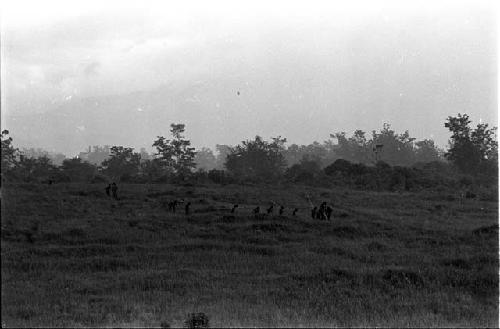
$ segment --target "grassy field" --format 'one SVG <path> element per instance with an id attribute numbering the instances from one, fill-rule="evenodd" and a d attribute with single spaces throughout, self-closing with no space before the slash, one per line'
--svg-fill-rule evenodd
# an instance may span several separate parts
<path id="1" fill-rule="evenodd" d="M 457 193 L 427 191 L 411 193 L 370 192 L 293 186 L 223 186 L 119 185 L 119 201 L 105 197 L 104 184 L 61 184 L 51 185 L 15 184 L 2 187 L 2 234 L 1 238 L 2 310 L 2 326 L 164 326 L 181 327 L 189 312 L 203 312 L 209 317 L 211 326 L 271 326 L 275 327 L 392 326 L 402 327 L 469 326 L 498 326 L 498 202 L 484 201 L 479 198 L 460 200 Z M 326 201 L 334 204 L 334 217 L 330 222 L 311 219 L 307 195 L 317 204 Z M 268 207 L 271 200 L 287 207 L 283 216 L 275 214 L 255 217 L 250 211 L 256 206 Z M 174 198 L 192 202 L 191 215 L 185 215 L 182 206 L 173 215 L 165 205 Z M 233 216 L 229 210 L 235 202 L 241 205 Z M 291 208 L 301 208 L 297 217 L 291 216 Z"/>

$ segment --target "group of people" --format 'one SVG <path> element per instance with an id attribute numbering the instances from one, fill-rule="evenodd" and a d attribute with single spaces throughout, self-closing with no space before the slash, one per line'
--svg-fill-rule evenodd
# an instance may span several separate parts
<path id="1" fill-rule="evenodd" d="M 272 215 L 274 211 L 274 204 L 268 208 L 266 209 L 266 213 L 270 215 Z M 278 212 L 278 213 L 280 216 L 284 215 L 285 207 L 282 205 L 280 205 Z M 253 210 L 254 215 L 256 215 L 260 214 L 260 206 L 255 207 Z M 293 212 L 292 213 L 293 216 L 297 216 L 296 215 L 298 211 L 298 208 L 294 208 Z M 235 207 L 238 207 L 238 205 L 236 205 L 232 208 L 234 209 L 230 212 L 234 212 Z"/>
<path id="2" fill-rule="evenodd" d="M 114 182 L 111 184 L 107 184 L 109 185 L 105 188 L 106 194 L 108 197 L 111 196 L 110 193 L 111 190 L 112 196 L 113 198 L 117 200 L 118 199 L 117 192 L 118 188 L 116 183 Z"/>
<path id="3" fill-rule="evenodd" d="M 312 208 L 311 215 L 312 219 L 325 220 L 330 220 L 333 210 L 334 209 L 325 202 L 322 202 L 319 207 L 315 206 Z M 184 203 L 184 201 L 173 200 L 173 201 L 168 202 L 168 210 L 176 214 L 176 209 L 178 205 Z M 109 184 L 105 191 L 109 197 L 109 190 L 111 189 L 115 200 L 117 197 L 117 187 L 115 183 Z M 184 207 L 185 215 L 190 215 L 190 210 L 191 202 L 187 202 Z M 268 215 L 272 215 L 274 211 L 274 203 L 270 207 L 266 208 L 266 212 Z M 252 210 L 254 215 L 258 215 L 262 212 L 260 206 L 258 206 Z M 285 207 L 281 204 L 277 213 L 281 216 L 284 215 Z M 234 204 L 230 211 L 233 215 L 236 211 L 239 206 L 238 204 Z M 296 216 L 300 208 L 294 208 L 291 216 Z"/>
<path id="4" fill-rule="evenodd" d="M 312 208 L 311 215 L 313 219 L 326 220 L 330 220 L 333 210 L 334 209 L 325 202 L 323 202 L 319 207 L 319 208 L 315 206 L 315 207 Z"/>

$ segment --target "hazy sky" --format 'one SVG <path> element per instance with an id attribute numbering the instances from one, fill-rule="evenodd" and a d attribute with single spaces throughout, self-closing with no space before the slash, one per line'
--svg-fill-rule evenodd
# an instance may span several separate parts
<path id="1" fill-rule="evenodd" d="M 177 91 L 205 83 L 218 110 L 227 98 L 219 89 L 210 87 L 215 83 L 238 83 L 237 89 L 228 91 L 232 98 L 241 88 L 240 105 L 226 108 L 219 127 L 191 134 L 195 145 L 212 147 L 217 143 L 235 144 L 258 134 L 266 137 L 281 135 L 296 143 L 307 143 L 326 140 L 330 133 L 342 130 L 351 133 L 356 127 L 368 131 L 381 128 L 383 122 L 390 122 L 396 131 L 408 130 L 417 139 L 434 138 L 440 146 L 445 146 L 449 134 L 442 125 L 447 116 L 467 112 L 476 123 L 482 120 L 497 126 L 497 9 L 492 2 L 422 1 L 347 1 L 343 2 L 293 1 L 177 1 L 167 2 L 135 1 L 5 1 L 2 10 L 2 128 L 9 128 L 9 116 L 56 111 L 67 102 L 88 97 L 125 94 L 139 90 L 146 91 L 173 85 Z M 221 112 L 210 112 L 214 104 L 206 104 L 206 115 L 172 117 L 171 122 L 185 120 L 193 127 L 203 127 L 207 118 Z M 48 149 L 58 149 L 58 141 L 49 141 Z M 267 124 L 263 118 L 273 118 L 273 124 Z M 242 120 L 255 123 L 244 126 Z M 111 143 L 103 139 L 101 144 Z"/>

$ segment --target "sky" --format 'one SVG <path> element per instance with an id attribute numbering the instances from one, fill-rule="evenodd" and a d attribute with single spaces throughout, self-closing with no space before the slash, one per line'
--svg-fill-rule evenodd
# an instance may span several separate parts
<path id="1" fill-rule="evenodd" d="M 164 108 L 172 122 L 186 121 L 194 145 L 214 148 L 215 144 L 234 144 L 258 134 L 266 138 L 278 135 L 286 136 L 290 143 L 307 144 L 328 139 L 329 134 L 339 131 L 350 133 L 357 129 L 368 131 L 381 128 L 388 121 L 398 133 L 408 129 L 416 139 L 432 138 L 444 148 L 449 135 L 443 125 L 447 116 L 468 112 L 474 123 L 487 122 L 496 127 L 498 120 L 497 91 L 497 5 L 492 1 L 161 1 L 5 1 L 2 5 L 1 46 L 2 74 L 2 128 L 11 129 L 11 135 L 27 145 L 75 154 L 86 143 L 108 144 L 120 141 L 121 126 L 106 127 L 106 134 L 95 134 L 75 141 L 55 135 L 38 139 L 33 134 L 38 128 L 28 119 L 23 131 L 12 117 L 47 116 L 68 109 L 76 100 L 126 96 L 138 91 L 146 93 L 161 90 L 165 93 L 186 94 L 183 105 L 160 98 L 150 108 Z M 159 134 L 153 119 L 151 137 Z M 191 100 L 198 102 L 196 110 L 189 108 Z"/>

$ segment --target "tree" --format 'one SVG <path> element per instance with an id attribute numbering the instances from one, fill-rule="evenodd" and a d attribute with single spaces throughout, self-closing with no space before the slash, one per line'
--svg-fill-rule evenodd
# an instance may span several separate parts
<path id="1" fill-rule="evenodd" d="M 21 154 L 13 170 L 15 177 L 24 181 L 39 181 L 48 179 L 57 172 L 57 167 L 53 165 L 51 159 L 47 156 L 41 156 L 37 158 L 28 156 Z"/>
<path id="2" fill-rule="evenodd" d="M 102 162 L 103 172 L 114 180 L 121 180 L 129 178 L 138 175 L 141 157 L 139 153 L 133 152 L 134 149 L 121 146 L 112 146 L 111 149 L 111 153 L 110 157 Z"/>
<path id="3" fill-rule="evenodd" d="M 440 150 L 436 146 L 433 140 L 429 139 L 423 139 L 425 140 L 415 142 L 415 158 L 416 162 L 427 162 L 440 161 L 440 156 L 439 154 Z"/>
<path id="4" fill-rule="evenodd" d="M 315 180 L 321 173 L 321 167 L 319 161 L 316 159 L 311 159 L 309 156 L 305 155 L 299 162 L 293 165 L 286 170 L 286 178 L 294 182 L 311 182 Z"/>
<path id="5" fill-rule="evenodd" d="M 375 131 L 372 132 L 372 146 L 376 148 L 376 145 L 383 145 L 382 154 L 379 160 L 386 162 L 391 165 L 397 165 L 408 166 L 415 162 L 414 156 L 415 156 L 413 143 L 414 143 L 415 138 L 411 138 L 408 131 L 406 131 L 402 134 L 397 134 L 394 130 L 390 129 L 390 124 L 384 122 L 383 127 L 379 134 Z"/>
<path id="6" fill-rule="evenodd" d="M 140 175 L 149 182 L 153 182 L 158 180 L 159 179 L 163 176 L 165 176 L 165 172 L 160 160 L 161 159 L 147 159 L 149 160 L 141 161 L 140 166 Z"/>
<path id="7" fill-rule="evenodd" d="M 347 138 L 345 133 L 343 132 L 332 134 L 329 136 L 332 138 L 336 138 L 338 142 L 338 145 L 335 152 L 338 157 L 346 160 L 355 162 L 364 163 L 368 163 L 372 160 L 371 155 L 371 142 L 367 140 L 366 136 L 364 131 L 360 130 L 356 130 L 352 137 Z"/>
<path id="8" fill-rule="evenodd" d="M 66 175 L 71 181 L 86 182 L 90 181 L 95 175 L 97 171 L 97 167 L 94 165 L 87 162 L 82 161 L 82 159 L 78 158 L 73 158 L 71 159 L 65 159 L 62 164 L 60 168 L 62 173 Z"/>
<path id="9" fill-rule="evenodd" d="M 153 145 L 157 150 L 157 154 L 164 168 L 169 168 L 175 172 L 179 176 L 184 177 L 190 174 L 192 170 L 196 165 L 194 158 L 196 153 L 194 148 L 190 147 L 191 142 L 189 140 L 185 140 L 182 134 L 185 130 L 185 124 L 171 124 L 171 129 L 170 131 L 173 137 L 173 140 L 167 140 L 162 136 L 158 136 L 158 140 L 154 141 Z"/>
<path id="10" fill-rule="evenodd" d="M 286 162 L 282 153 L 284 149 L 284 145 L 287 139 L 279 137 L 272 138 L 272 142 L 264 141 L 261 137 L 256 136 L 254 141 L 243 141 L 242 144 L 232 148 L 230 154 L 228 154 L 225 166 L 230 172 L 241 180 L 264 181 L 272 181 L 278 179 L 282 176 L 286 166 Z"/>
<path id="11" fill-rule="evenodd" d="M 216 168 L 216 162 L 217 160 L 215 156 L 210 148 L 203 147 L 200 151 L 197 151 L 194 160 L 196 164 L 196 169 L 201 169 L 207 171 Z"/>
<path id="12" fill-rule="evenodd" d="M 475 130 L 468 127 L 471 122 L 468 115 L 458 113 L 457 117 L 448 116 L 445 127 L 449 129 L 452 134 L 449 143 L 449 150 L 445 154 L 446 158 L 456 165 L 462 172 L 469 173 L 476 173 L 480 167 L 494 168 L 498 161 L 498 144 L 496 140 L 496 127 L 489 129 L 487 124 L 478 124 Z"/>
<path id="13" fill-rule="evenodd" d="M 12 137 L 8 137 L 9 131 L 4 129 L 1 133 L 1 166 L 2 172 L 7 171 L 16 165 L 17 160 L 19 153 L 18 149 L 13 147 L 12 141 L 13 141 Z"/>

